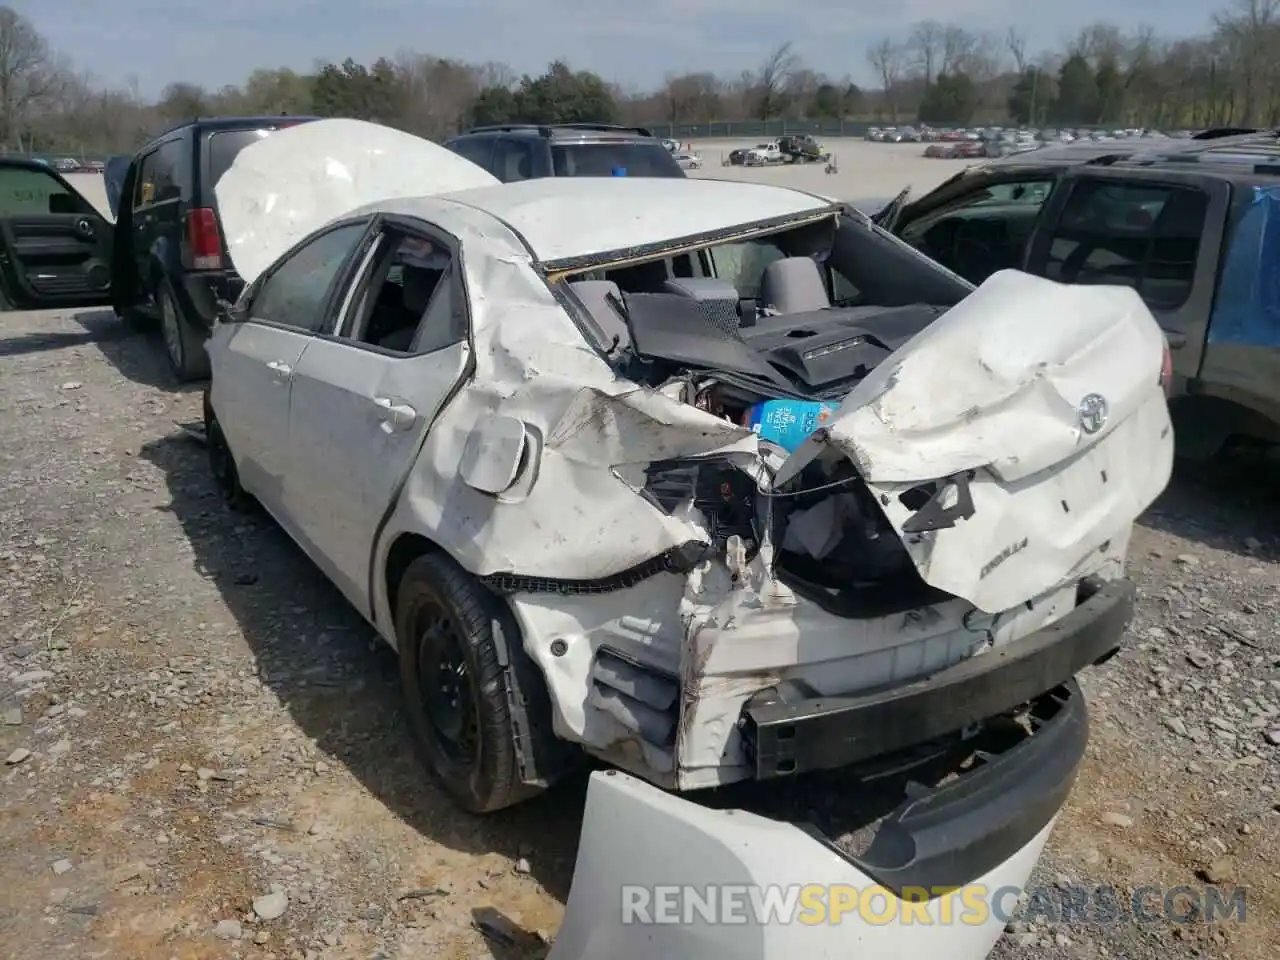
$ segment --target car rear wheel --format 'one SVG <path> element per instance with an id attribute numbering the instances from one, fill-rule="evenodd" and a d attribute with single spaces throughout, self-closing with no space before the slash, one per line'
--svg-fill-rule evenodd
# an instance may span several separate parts
<path id="1" fill-rule="evenodd" d="M 225 502 L 234 510 L 242 511 L 250 509 L 254 503 L 252 496 L 245 491 L 240 482 L 235 462 L 221 427 L 214 412 L 207 391 L 204 398 L 204 424 L 210 471 Z"/>
<path id="2" fill-rule="evenodd" d="M 499 601 L 446 555 L 431 552 L 415 559 L 404 572 L 397 598 L 396 623 L 402 682 L 412 734 L 426 765 L 458 803 L 473 813 L 491 812 L 514 804 L 537 792 L 520 780 L 506 692 L 506 679 L 492 631 L 500 614 Z"/>
<path id="3" fill-rule="evenodd" d="M 210 374 L 209 358 L 204 346 L 204 338 L 182 311 L 168 282 L 163 280 L 157 295 L 160 317 L 160 326 L 166 354 L 172 372 L 180 383 L 184 383 L 208 378 Z"/>

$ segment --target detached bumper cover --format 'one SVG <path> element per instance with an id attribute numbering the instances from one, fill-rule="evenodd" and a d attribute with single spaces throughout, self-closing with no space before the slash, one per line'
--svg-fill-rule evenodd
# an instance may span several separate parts
<path id="1" fill-rule="evenodd" d="M 1070 681 L 1081 669 L 1105 659 L 1117 651 L 1133 612 L 1135 588 L 1130 581 L 1119 580 L 1097 586 L 1074 610 L 1051 625 L 1001 647 L 973 657 L 918 682 L 873 694 L 748 706 L 743 712 L 744 734 L 754 753 L 757 778 L 763 779 L 855 764 L 934 740 L 1019 707 Z"/>
<path id="2" fill-rule="evenodd" d="M 972 880 L 989 909 L 959 919 L 965 911 L 958 893 L 916 904 L 909 920 L 904 902 L 893 898 L 870 909 L 806 919 L 784 909 L 780 915 L 746 909 L 713 912 L 710 918 L 689 907 L 691 897 L 715 904 L 736 896 L 739 907 L 771 892 L 795 896 L 802 887 L 812 892 L 854 891 L 859 899 L 876 897 L 877 882 L 844 856 L 795 825 L 736 810 L 713 810 L 612 770 L 592 775 L 571 891 L 549 960 L 653 960 L 668 957 L 684 960 L 846 960 L 851 957 L 890 960 L 943 957 L 947 960 L 984 960 L 1004 931 L 1005 915 L 1025 887 L 1052 828 L 1052 819 L 1017 849 Z M 627 909 L 639 902 L 643 911 Z"/>
<path id="3" fill-rule="evenodd" d="M 550 960 L 642 960 L 671 956 L 687 960 L 875 957 L 881 960 L 934 956 L 957 960 L 983 960 L 1002 934 L 1005 914 L 1027 882 L 1074 781 L 1089 733 L 1085 704 L 1076 682 L 1069 681 L 1034 702 L 1032 734 L 940 787 L 909 786 L 906 799 L 882 822 L 863 857 L 846 855 L 814 827 L 768 819 L 746 811 L 710 809 L 614 771 L 592 774 L 572 890 Z M 749 901 L 767 891 L 853 888 L 862 898 L 878 890 L 898 899 L 869 915 L 864 911 L 810 923 L 791 916 L 747 916 L 734 922 L 718 922 L 681 907 L 690 890 L 702 898 L 728 897 L 733 890 Z M 665 894 L 675 896 L 673 920 L 638 920 L 626 906 L 640 903 L 655 915 Z M 960 902 L 971 903 L 972 892 L 988 909 L 959 921 Z M 926 915 L 906 920 L 905 901 L 915 901 Z M 975 885 L 963 895 L 944 891 Z"/>

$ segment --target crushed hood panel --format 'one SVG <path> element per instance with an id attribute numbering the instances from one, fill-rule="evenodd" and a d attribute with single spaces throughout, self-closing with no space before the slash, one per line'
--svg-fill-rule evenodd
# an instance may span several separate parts
<path id="1" fill-rule="evenodd" d="M 856 465 L 926 582 L 994 613 L 1025 603 L 1093 570 L 1167 485 L 1172 470 L 1173 438 L 1166 401 L 1159 380 L 1164 347 L 1163 333 L 1135 291 L 1124 287 L 1069 286 L 1014 271 L 1002 271 L 894 353 L 855 388 L 828 421 L 825 440 Z M 948 521 L 932 528 L 922 524 L 921 489 L 933 487 L 942 506 L 957 507 Z M 800 447 L 779 475 L 780 481 L 824 450 L 820 433 Z"/>
<path id="2" fill-rule="evenodd" d="M 1000 271 L 879 365 L 846 399 L 828 427 L 832 437 L 849 452 L 867 480 L 904 482 L 934 479 L 985 466 L 1007 481 L 1016 481 L 1058 463 L 1106 436 L 1136 411 L 1158 387 L 1164 340 L 1162 332 L 1138 294 L 1125 286 L 1068 286 L 1015 271 Z M 1107 406 L 1107 423 L 1093 436 L 1082 430 L 1078 408 L 1090 394 L 1103 397 Z"/>
<path id="3" fill-rule="evenodd" d="M 329 222 L 363 206 L 395 198 L 424 196 L 499 184 L 498 180 L 479 166 L 440 145 L 382 125 L 351 119 L 328 119 L 297 125 L 277 132 L 245 148 L 214 187 L 228 251 L 235 269 L 248 284 L 305 236 Z"/>

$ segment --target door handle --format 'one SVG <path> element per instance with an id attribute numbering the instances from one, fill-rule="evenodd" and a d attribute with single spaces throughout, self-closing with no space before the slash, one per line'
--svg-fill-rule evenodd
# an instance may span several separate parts
<path id="1" fill-rule="evenodd" d="M 267 368 L 284 377 L 292 376 L 292 368 L 287 364 L 280 361 L 271 361 L 266 364 Z"/>
<path id="2" fill-rule="evenodd" d="M 374 397 L 373 402 L 383 416 L 383 422 L 390 429 L 404 429 L 411 425 L 417 418 L 417 411 L 410 405 L 397 402 L 391 398 L 383 397 Z"/>
<path id="3" fill-rule="evenodd" d="M 1164 330 L 1166 339 L 1171 350 L 1177 350 L 1183 348 L 1187 342 L 1187 337 L 1183 334 L 1177 331 L 1171 330 Z"/>

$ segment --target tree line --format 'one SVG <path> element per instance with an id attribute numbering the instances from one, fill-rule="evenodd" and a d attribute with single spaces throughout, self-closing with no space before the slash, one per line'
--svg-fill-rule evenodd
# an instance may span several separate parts
<path id="1" fill-rule="evenodd" d="M 518 76 L 506 66 L 407 51 L 372 62 L 321 63 L 307 73 L 285 68 L 258 68 L 241 84 L 210 90 L 176 79 L 154 101 L 140 95 L 136 81 L 111 89 L 76 71 L 22 15 L 0 5 L 0 148 L 12 151 L 118 152 L 131 150 L 163 127 L 195 116 L 302 114 L 361 117 L 434 139 L 482 123 L 600 121 L 640 124 L 704 124 L 716 121 L 812 118 L 945 124 L 1012 123 L 1032 125 L 1153 127 L 1280 126 L 1280 0 L 1229 0 L 1202 37 L 1162 38 L 1149 28 L 1126 32 L 1104 22 L 1087 26 L 1060 49 L 1029 52 L 1024 33 L 1015 28 L 1000 36 L 934 20 L 917 23 L 902 36 L 881 38 L 862 52 L 876 82 L 859 87 L 848 74 L 837 76 L 808 68 L 789 42 L 769 51 L 756 68 L 730 78 L 703 72 L 668 75 L 656 90 L 627 90 L 557 60 L 538 76 Z"/>

